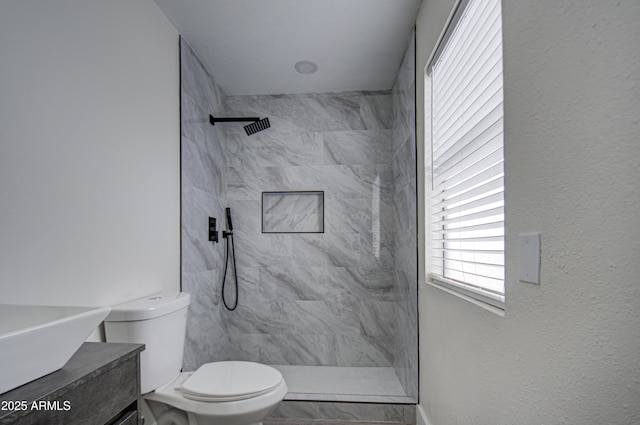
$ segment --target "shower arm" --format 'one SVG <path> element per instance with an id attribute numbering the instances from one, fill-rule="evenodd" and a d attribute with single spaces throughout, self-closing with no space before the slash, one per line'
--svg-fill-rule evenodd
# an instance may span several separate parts
<path id="1" fill-rule="evenodd" d="M 244 126 L 244 130 L 248 136 L 252 135 L 260 131 L 270 128 L 270 124 L 268 116 L 261 120 L 259 117 L 230 117 L 216 118 L 211 115 L 209 115 L 210 124 L 215 126 L 215 122 L 253 122 Z"/>
<path id="2" fill-rule="evenodd" d="M 260 117 L 224 117 L 220 118 L 220 117 L 216 118 L 211 115 L 209 115 L 209 121 L 211 125 L 215 125 L 215 123 L 226 122 L 256 122 L 260 121 Z"/>

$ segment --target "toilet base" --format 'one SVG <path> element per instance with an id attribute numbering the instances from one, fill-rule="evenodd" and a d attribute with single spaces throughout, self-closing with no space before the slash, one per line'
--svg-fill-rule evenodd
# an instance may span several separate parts
<path id="1" fill-rule="evenodd" d="M 188 413 L 161 403 L 153 402 L 154 401 L 148 402 L 143 399 L 143 420 L 142 425 L 208 425 L 210 422 L 216 424 L 221 423 L 216 419 L 208 420 L 205 418 L 199 418 L 192 414 L 190 416 Z M 257 423 L 245 424 L 248 425 L 263 425 L 262 421 Z"/>
<path id="2" fill-rule="evenodd" d="M 182 372 L 172 382 L 152 392 L 143 395 L 143 414 L 145 418 L 145 425 L 197 425 L 261 425 L 262 420 L 274 410 L 287 393 L 287 387 L 284 381 L 270 392 L 257 397 L 241 400 L 226 402 L 204 402 L 191 400 L 184 398 L 178 389 L 181 385 L 192 373 Z"/>

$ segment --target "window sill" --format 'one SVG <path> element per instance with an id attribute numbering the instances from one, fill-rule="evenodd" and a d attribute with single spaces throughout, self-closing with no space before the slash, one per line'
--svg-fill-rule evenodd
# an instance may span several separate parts
<path id="1" fill-rule="evenodd" d="M 461 288 L 452 289 L 442 284 L 436 279 L 430 276 L 425 279 L 425 284 L 443 291 L 462 299 L 484 309 L 501 317 L 505 317 L 505 306 L 504 301 L 500 301 L 492 300 L 492 304 L 476 298 L 463 292 Z"/>

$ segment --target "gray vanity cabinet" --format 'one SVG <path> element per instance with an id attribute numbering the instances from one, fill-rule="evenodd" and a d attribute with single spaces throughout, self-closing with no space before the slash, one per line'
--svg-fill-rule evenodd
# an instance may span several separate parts
<path id="1" fill-rule="evenodd" d="M 45 424 L 50 425 L 137 425 L 139 421 L 140 380 L 139 355 L 145 346 L 137 344 L 85 343 L 63 368 L 46 376 L 0 395 L 0 424 L 25 425 Z"/>

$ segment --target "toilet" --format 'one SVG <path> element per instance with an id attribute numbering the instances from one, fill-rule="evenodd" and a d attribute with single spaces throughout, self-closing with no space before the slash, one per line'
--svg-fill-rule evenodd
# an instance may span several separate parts
<path id="1" fill-rule="evenodd" d="M 283 399 L 287 392 L 287 386 L 280 372 L 269 366 L 257 363 L 240 361 L 227 361 L 206 363 L 193 372 L 181 372 L 186 328 L 187 309 L 190 302 L 190 294 L 179 292 L 152 295 L 112 307 L 111 312 L 105 320 L 106 342 L 142 343 L 146 346 L 140 357 L 140 375 L 143 410 L 146 425 L 205 425 L 244 425 L 259 424 Z"/>

